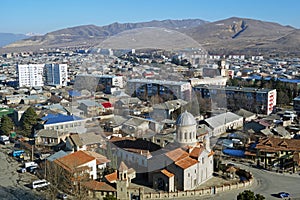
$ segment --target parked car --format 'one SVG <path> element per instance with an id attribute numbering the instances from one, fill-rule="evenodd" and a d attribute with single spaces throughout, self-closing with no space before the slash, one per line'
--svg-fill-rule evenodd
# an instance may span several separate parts
<path id="1" fill-rule="evenodd" d="M 27 171 L 33 174 L 36 174 L 37 168 L 39 167 L 35 166 L 31 166 L 27 168 Z"/>
<path id="2" fill-rule="evenodd" d="M 62 199 L 67 199 L 68 198 L 67 194 L 63 193 L 58 193 L 57 198 Z"/>
<path id="3" fill-rule="evenodd" d="M 27 171 L 25 167 L 21 168 L 17 171 L 20 173 L 24 173 L 27 172 Z"/>
<path id="4" fill-rule="evenodd" d="M 281 198 L 289 198 L 290 196 L 290 194 L 286 192 L 282 192 L 278 193 L 278 196 Z"/>

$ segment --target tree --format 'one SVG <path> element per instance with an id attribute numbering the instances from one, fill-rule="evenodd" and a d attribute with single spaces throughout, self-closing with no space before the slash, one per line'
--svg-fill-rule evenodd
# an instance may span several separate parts
<path id="1" fill-rule="evenodd" d="M 249 190 L 246 190 L 238 194 L 237 199 L 238 200 L 263 200 L 266 198 L 262 195 L 260 194 L 256 194 L 256 196 L 253 191 Z"/>
<path id="2" fill-rule="evenodd" d="M 103 200 L 117 200 L 117 198 L 112 195 L 108 195 L 105 197 L 103 197 Z"/>
<path id="3" fill-rule="evenodd" d="M 37 119 L 38 119 L 37 115 L 35 111 L 32 107 L 29 107 L 24 113 L 21 118 L 20 123 L 21 121 L 21 125 L 23 136 L 27 136 L 26 137 L 30 136 L 32 132 L 34 127 L 37 123 Z"/>
<path id="4" fill-rule="evenodd" d="M 6 115 L 2 117 L 1 120 L 0 133 L 5 135 L 9 135 L 10 131 L 12 131 L 14 126 L 13 122 L 10 117 L 9 117 Z"/>

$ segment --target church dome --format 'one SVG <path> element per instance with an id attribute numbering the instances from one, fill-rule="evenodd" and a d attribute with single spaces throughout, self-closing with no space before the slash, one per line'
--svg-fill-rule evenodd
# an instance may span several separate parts
<path id="1" fill-rule="evenodd" d="M 180 115 L 177 119 L 176 124 L 178 126 L 189 126 L 196 125 L 197 123 L 193 115 L 190 113 L 186 111 Z"/>

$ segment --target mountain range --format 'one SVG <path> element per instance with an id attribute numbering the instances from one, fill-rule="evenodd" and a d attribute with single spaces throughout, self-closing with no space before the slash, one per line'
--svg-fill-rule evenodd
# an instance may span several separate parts
<path id="1" fill-rule="evenodd" d="M 198 19 L 170 20 L 142 22 L 136 23 L 115 23 L 104 26 L 87 25 L 68 28 L 59 30 L 40 36 L 35 36 L 12 43 L 2 48 L 2 51 L 18 51 L 33 50 L 52 48 L 78 48 L 83 47 L 116 48 L 147 48 L 151 47 L 168 49 L 189 47 L 193 44 L 199 45 L 211 53 L 291 53 L 300 54 L 300 30 L 290 26 L 284 26 L 277 23 L 243 18 L 232 17 L 227 19 L 211 22 Z"/>

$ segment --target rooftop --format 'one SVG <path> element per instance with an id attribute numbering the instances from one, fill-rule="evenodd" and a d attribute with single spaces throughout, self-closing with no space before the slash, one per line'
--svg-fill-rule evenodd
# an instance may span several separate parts
<path id="1" fill-rule="evenodd" d="M 194 165 L 198 163 L 198 160 L 192 158 L 188 156 L 189 157 L 186 157 L 175 162 L 175 166 L 176 165 L 181 168 L 184 169 L 190 168 L 189 167 Z"/>
<path id="2" fill-rule="evenodd" d="M 167 85 L 176 85 L 180 86 L 181 85 L 190 84 L 189 82 L 177 81 L 160 80 L 153 79 L 132 79 L 128 80 L 128 83 L 132 82 L 136 82 L 148 84 L 152 84 Z"/>
<path id="3" fill-rule="evenodd" d="M 274 138 L 263 138 L 262 140 L 261 138 L 256 146 L 256 149 L 260 149 L 262 151 L 300 151 L 300 140 L 296 139 L 275 138 Z"/>
<path id="4" fill-rule="evenodd" d="M 164 169 L 160 171 L 161 173 L 168 177 L 169 177 L 169 178 L 174 176 L 174 174 L 165 169 Z"/>
<path id="5" fill-rule="evenodd" d="M 82 165 L 94 160 L 95 160 L 95 158 L 82 151 L 78 151 L 73 153 L 57 159 L 54 162 L 59 165 L 65 169 L 69 171 L 74 171 L 74 170 Z"/>
<path id="6" fill-rule="evenodd" d="M 84 181 L 83 186 L 91 190 L 97 191 L 101 191 L 116 192 L 116 189 L 111 186 L 108 184 L 104 182 L 100 182 L 93 180 L 89 180 L 91 181 L 85 182 Z"/>
<path id="7" fill-rule="evenodd" d="M 51 124 L 67 122 L 72 121 L 82 120 L 82 118 L 72 115 L 55 114 L 49 114 L 46 116 L 41 118 L 41 119 L 46 122 L 43 124 Z"/>

